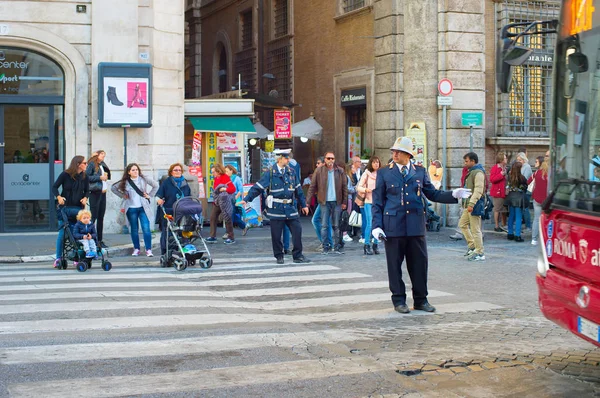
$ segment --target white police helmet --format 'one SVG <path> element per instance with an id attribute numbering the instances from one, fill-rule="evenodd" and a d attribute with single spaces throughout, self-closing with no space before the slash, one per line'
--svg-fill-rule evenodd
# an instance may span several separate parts
<path id="1" fill-rule="evenodd" d="M 394 144 L 390 149 L 393 150 L 401 151 L 407 153 L 413 157 L 414 157 L 414 146 L 411 138 L 407 137 L 398 137 Z"/>

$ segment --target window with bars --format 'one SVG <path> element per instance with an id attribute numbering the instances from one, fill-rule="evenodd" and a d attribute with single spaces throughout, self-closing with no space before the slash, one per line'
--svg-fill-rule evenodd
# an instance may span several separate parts
<path id="1" fill-rule="evenodd" d="M 235 56 L 235 76 L 241 75 L 242 85 L 242 90 L 246 90 L 255 91 L 255 84 L 256 60 L 255 53 L 254 49 L 249 49 L 238 52 Z"/>
<path id="2" fill-rule="evenodd" d="M 365 0 L 343 0 L 342 6 L 344 14 L 345 13 L 358 9 L 364 7 L 365 7 Z"/>
<path id="3" fill-rule="evenodd" d="M 245 50 L 253 47 L 253 22 L 252 9 L 250 9 L 240 14 L 240 39 L 241 49 Z"/>
<path id="4" fill-rule="evenodd" d="M 525 36 L 518 42 L 531 48 L 535 51 L 523 65 L 512 68 L 512 85 L 509 93 L 498 95 L 498 136 L 509 136 L 548 137 L 550 130 L 552 102 L 552 68 L 555 34 Z M 508 24 L 540 20 L 548 20 L 558 18 L 560 7 L 560 1 L 545 1 L 505 0 L 499 9 L 498 18 L 500 28 Z M 520 27 L 514 29 L 524 29 Z"/>
<path id="5" fill-rule="evenodd" d="M 279 38 L 288 35 L 288 0 L 274 0 L 273 7 L 273 13 L 274 21 L 273 19 L 274 34 L 274 38 Z"/>
<path id="6" fill-rule="evenodd" d="M 290 102 L 292 97 L 291 82 L 291 46 L 287 40 L 282 43 L 275 43 L 269 46 L 269 49 L 267 57 L 267 66 L 266 71 L 274 75 L 275 79 L 269 81 L 268 86 L 268 91 L 276 90 L 278 99 L 279 98 Z"/>

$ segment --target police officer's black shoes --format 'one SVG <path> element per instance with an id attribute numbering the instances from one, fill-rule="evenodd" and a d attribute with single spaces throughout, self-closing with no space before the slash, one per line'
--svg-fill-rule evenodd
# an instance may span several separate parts
<path id="1" fill-rule="evenodd" d="M 364 245 L 364 254 L 367 255 L 373 255 L 373 251 L 371 250 L 371 246 L 369 245 Z"/>
<path id="2" fill-rule="evenodd" d="M 282 257 L 277 257 L 276 260 L 277 264 L 284 264 L 284 258 Z"/>
<path id="3" fill-rule="evenodd" d="M 394 307 L 394 308 L 396 312 L 403 313 L 403 314 L 410 313 L 410 311 L 407 305 L 405 304 L 401 304 Z"/>
<path id="4" fill-rule="evenodd" d="M 294 263 L 311 263 L 311 260 L 308 259 L 302 255 L 294 259 L 293 260 Z"/>
<path id="5" fill-rule="evenodd" d="M 425 302 L 418 305 L 414 305 L 414 310 L 419 310 L 427 312 L 435 312 L 436 308 L 431 305 L 427 302 Z"/>
<path id="6" fill-rule="evenodd" d="M 372 250 L 375 255 L 379 255 L 380 253 L 378 248 L 378 244 L 373 244 Z"/>

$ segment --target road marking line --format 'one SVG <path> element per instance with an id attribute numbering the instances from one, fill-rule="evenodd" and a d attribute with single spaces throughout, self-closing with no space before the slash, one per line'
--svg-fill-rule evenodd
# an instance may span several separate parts
<path id="1" fill-rule="evenodd" d="M 304 281 L 365 278 L 371 278 L 371 275 L 359 273 L 341 273 L 337 274 L 295 275 L 275 277 L 252 278 L 232 279 L 221 279 L 202 281 L 181 281 L 173 282 L 169 281 L 161 282 L 135 282 L 129 281 L 115 282 L 53 284 L 21 285 L 15 285 L 3 286 L 0 294 L 9 291 L 36 291 L 66 289 L 89 289 L 112 288 L 128 288 L 134 286 L 137 288 L 148 287 L 160 287 L 164 288 L 173 287 L 185 287 L 189 288 L 198 287 L 249 285 L 275 283 L 282 283 Z"/>
<path id="2" fill-rule="evenodd" d="M 17 384 L 8 385 L 9 394 L 14 397 L 29 397 L 42 396 L 47 398 L 71 396 L 96 397 L 107 397 L 152 394 L 163 394 L 179 392 L 229 388 L 261 384 L 287 383 L 296 380 L 321 379 L 331 377 L 354 375 L 370 372 L 378 372 L 397 369 L 395 365 L 367 357 L 355 357 L 351 358 L 343 358 L 295 361 L 211 369 L 139 375 L 73 379 Z"/>
<path id="3" fill-rule="evenodd" d="M 144 291 L 135 290 L 131 291 L 64 292 L 54 293 L 32 293 L 4 295 L 0 294 L 0 302 L 7 301 L 57 300 L 71 298 L 81 298 L 132 297 L 218 297 L 224 298 L 274 296 L 279 295 L 328 292 L 354 290 L 388 288 L 388 281 L 382 281 L 380 282 L 346 283 L 323 285 L 299 286 L 265 289 L 248 290 L 250 289 L 223 291 L 217 292 L 213 291 L 187 290 L 176 290 L 162 291 L 158 290 Z"/>
<path id="4" fill-rule="evenodd" d="M 8 348 L 0 350 L 0 364 L 7 365 L 35 363 L 78 361 L 87 361 L 146 357 L 155 356 L 170 356 L 190 354 L 213 353 L 223 351 L 248 349 L 260 347 L 289 347 L 331 344 L 346 341 L 365 340 L 370 338 L 363 333 L 349 329 L 327 330 L 292 333 L 278 333 L 244 334 L 152 341 L 140 341 L 105 343 L 74 344 Z"/>
<path id="5" fill-rule="evenodd" d="M 405 315 L 398 314 L 389 309 L 367 311 L 303 314 L 290 315 L 245 313 L 235 314 L 192 314 L 128 317 L 95 318 L 75 319 L 55 319 L 28 321 L 0 322 L 0 334 L 25 334 L 55 332 L 68 332 L 102 330 L 112 330 L 138 328 L 148 328 L 176 326 L 195 326 L 202 327 L 212 325 L 245 323 L 243 324 L 264 323 L 276 323 L 302 324 L 322 322 L 332 322 L 353 321 L 367 319 L 392 319 L 399 316 L 409 316 L 434 315 L 419 311 L 415 311 Z M 486 311 L 503 308 L 493 304 L 482 302 L 472 302 L 470 303 L 456 303 L 436 305 L 438 314 L 445 313 L 455 313 L 477 311 Z"/>

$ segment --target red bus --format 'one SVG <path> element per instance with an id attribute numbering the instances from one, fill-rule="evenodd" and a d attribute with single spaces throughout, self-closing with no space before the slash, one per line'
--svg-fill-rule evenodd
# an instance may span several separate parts
<path id="1" fill-rule="evenodd" d="M 542 207 L 540 222 L 540 253 L 537 266 L 537 280 L 540 308 L 544 316 L 586 340 L 600 347 L 600 0 L 563 0 L 559 21 L 543 21 L 506 27 L 502 30 L 498 50 L 499 61 L 497 73 L 498 88 L 505 93 L 510 89 L 510 67 L 524 62 L 531 53 L 529 49 L 519 45 L 519 39 L 525 35 L 536 34 L 557 34 L 554 61 L 552 130 L 550 136 L 550 192 Z"/>

